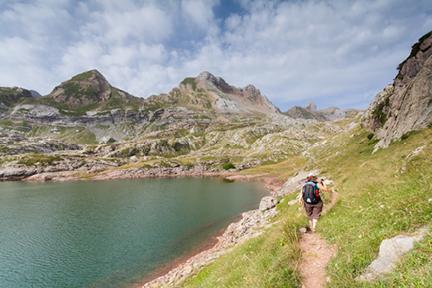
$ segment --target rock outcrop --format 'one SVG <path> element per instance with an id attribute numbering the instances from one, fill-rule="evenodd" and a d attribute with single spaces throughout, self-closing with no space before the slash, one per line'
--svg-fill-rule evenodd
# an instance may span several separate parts
<path id="1" fill-rule="evenodd" d="M 404 135 L 414 130 L 418 130 L 426 127 L 432 123 L 432 32 L 430 32 L 419 39 L 417 43 L 413 45 L 409 57 L 398 66 L 399 71 L 393 83 L 389 85 L 381 92 L 377 96 L 364 115 L 362 121 L 363 126 L 373 132 L 378 140 L 376 148 L 386 147 L 393 141 L 399 139 Z"/>
<path id="2" fill-rule="evenodd" d="M 270 209 L 275 207 L 277 205 L 278 201 L 275 197 L 271 196 L 266 196 L 261 199 L 259 206 L 259 210 L 263 212 Z"/>
<path id="3" fill-rule="evenodd" d="M 428 230 L 428 227 L 423 227 L 416 232 L 412 235 L 399 235 L 392 238 L 383 240 L 380 246 L 379 251 L 378 257 L 369 265 L 364 273 L 357 278 L 358 280 L 367 281 L 371 281 L 383 276 L 383 274 L 391 272 L 396 266 L 398 261 L 404 254 L 413 249 L 415 243 L 422 240 L 425 236 Z"/>

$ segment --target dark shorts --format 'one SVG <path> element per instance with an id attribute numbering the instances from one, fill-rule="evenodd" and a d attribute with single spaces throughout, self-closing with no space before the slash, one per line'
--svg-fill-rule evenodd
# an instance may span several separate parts
<path id="1" fill-rule="evenodd" d="M 307 215 L 309 218 L 310 219 L 317 219 L 320 217 L 323 207 L 323 203 L 321 200 L 320 202 L 316 204 L 312 204 L 304 203 L 304 207 Z"/>

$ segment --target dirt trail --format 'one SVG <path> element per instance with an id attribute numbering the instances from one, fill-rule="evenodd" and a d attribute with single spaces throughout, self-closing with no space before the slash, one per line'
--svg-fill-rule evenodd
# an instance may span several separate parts
<path id="1" fill-rule="evenodd" d="M 326 267 L 331 258 L 336 254 L 336 247 L 328 245 L 324 239 L 317 233 L 307 233 L 302 235 L 300 242 L 300 247 L 302 254 L 302 260 L 299 267 L 302 280 L 302 288 L 317 288 L 324 287 L 327 281 L 326 276 Z M 322 214 L 324 214 L 333 207 L 338 197 L 337 192 L 333 191 L 331 193 L 331 201 L 326 206 Z"/>

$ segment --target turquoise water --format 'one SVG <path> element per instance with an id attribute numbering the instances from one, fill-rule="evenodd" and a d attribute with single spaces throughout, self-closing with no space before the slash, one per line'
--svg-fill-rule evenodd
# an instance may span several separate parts
<path id="1" fill-rule="evenodd" d="M 34 287 L 126 287 L 138 282 L 160 265 L 184 254 L 213 235 L 243 211 L 257 207 L 259 199 L 265 194 L 262 188 L 250 183 L 227 183 L 219 179 L 192 178 L 180 179 L 156 179 L 53 183 L 30 183 L 10 182 L 0 183 L 0 287 Z"/>

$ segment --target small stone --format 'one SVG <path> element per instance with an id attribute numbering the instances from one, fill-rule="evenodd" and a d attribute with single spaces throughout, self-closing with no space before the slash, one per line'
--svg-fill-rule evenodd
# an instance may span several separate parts
<path id="1" fill-rule="evenodd" d="M 115 142 L 117 141 L 113 138 L 108 136 L 106 136 L 102 137 L 99 141 L 99 144 L 110 144 Z"/>
<path id="2" fill-rule="evenodd" d="M 128 159 L 132 162 L 137 162 L 138 160 L 137 156 L 134 155 L 132 156 Z"/>
<path id="3" fill-rule="evenodd" d="M 288 203 L 289 207 L 290 206 L 294 205 L 299 202 L 298 201 L 297 199 L 292 199 L 294 200 L 290 200 Z"/>
<path id="4" fill-rule="evenodd" d="M 305 234 L 307 232 L 307 228 L 303 227 L 302 226 L 299 230 L 299 231 L 301 234 Z"/>

